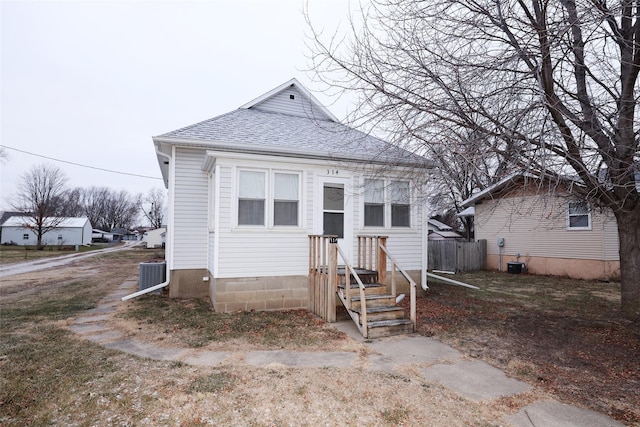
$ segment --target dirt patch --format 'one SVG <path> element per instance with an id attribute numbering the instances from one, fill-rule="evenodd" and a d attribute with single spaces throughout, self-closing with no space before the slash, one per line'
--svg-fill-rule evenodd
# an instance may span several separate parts
<path id="1" fill-rule="evenodd" d="M 564 401 L 588 407 L 630 425 L 640 425 L 640 326 L 619 317 L 619 284 L 538 276 L 479 273 L 457 277 L 481 287 L 481 292 L 437 283 L 432 284 L 426 298 L 419 298 L 417 307 L 419 323 L 418 332 L 424 335 L 433 336 L 452 345 L 473 357 L 481 358 L 504 370 L 510 375 L 526 381 Z"/>

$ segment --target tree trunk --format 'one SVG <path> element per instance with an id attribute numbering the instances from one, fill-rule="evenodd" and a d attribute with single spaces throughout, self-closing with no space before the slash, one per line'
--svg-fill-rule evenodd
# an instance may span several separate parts
<path id="1" fill-rule="evenodd" d="M 619 244 L 619 252 L 621 275 L 621 312 L 623 316 L 631 320 L 640 321 L 640 203 L 635 208 L 629 211 L 622 211 L 616 212 L 616 216 L 618 228 Z"/>

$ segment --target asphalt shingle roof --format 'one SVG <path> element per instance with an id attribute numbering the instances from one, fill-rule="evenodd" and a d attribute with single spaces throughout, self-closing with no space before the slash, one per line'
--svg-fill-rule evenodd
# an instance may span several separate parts
<path id="1" fill-rule="evenodd" d="M 262 111 L 250 108 L 242 108 L 199 123 L 160 135 L 155 138 L 188 140 L 206 145 L 227 144 L 237 145 L 238 150 L 244 146 L 258 147 L 267 151 L 306 153 L 311 157 L 322 156 L 339 159 L 356 159 L 396 164 L 415 165 L 427 165 L 426 159 L 387 142 L 337 122 L 303 117 L 274 112 Z"/>

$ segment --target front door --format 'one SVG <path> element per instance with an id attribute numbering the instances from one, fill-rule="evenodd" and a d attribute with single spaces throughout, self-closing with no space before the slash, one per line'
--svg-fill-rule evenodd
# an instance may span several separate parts
<path id="1" fill-rule="evenodd" d="M 322 177 L 317 188 L 319 197 L 315 197 L 316 203 L 316 212 L 317 212 L 314 230 L 315 234 L 330 235 L 337 235 L 339 246 L 352 263 L 353 226 L 352 217 L 352 202 L 351 191 L 348 179 L 342 179 L 331 177 Z M 341 263 L 345 262 L 340 259 Z"/>

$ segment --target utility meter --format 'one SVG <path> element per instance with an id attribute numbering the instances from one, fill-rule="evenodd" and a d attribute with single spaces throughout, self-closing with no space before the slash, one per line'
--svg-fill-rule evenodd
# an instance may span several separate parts
<path id="1" fill-rule="evenodd" d="M 498 247 L 504 247 L 505 243 L 505 239 L 503 238 L 498 238 L 497 241 Z"/>

